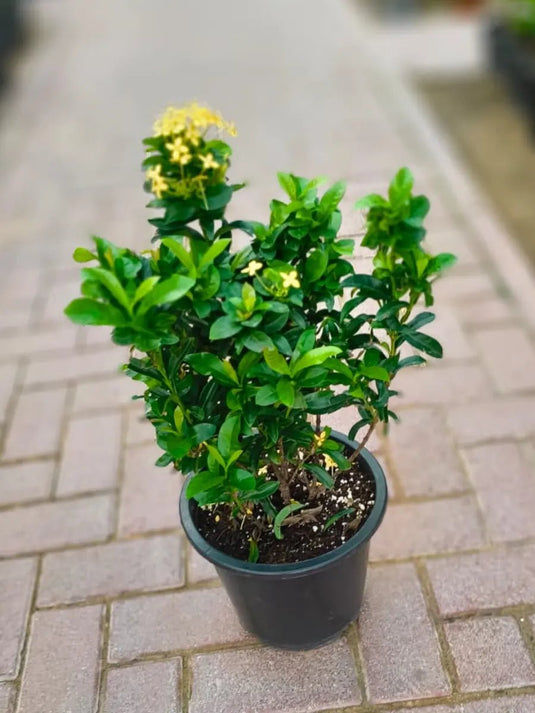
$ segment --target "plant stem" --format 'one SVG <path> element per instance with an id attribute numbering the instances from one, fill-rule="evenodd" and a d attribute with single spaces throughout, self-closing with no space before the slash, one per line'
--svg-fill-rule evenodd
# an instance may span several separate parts
<path id="1" fill-rule="evenodd" d="M 289 480 L 288 465 L 285 459 L 282 437 L 278 442 L 279 450 L 281 458 L 281 462 L 280 466 L 277 470 L 277 474 L 279 482 L 280 493 L 284 503 L 289 504 L 291 500 L 289 485 Z"/>
<path id="2" fill-rule="evenodd" d="M 353 463 L 360 454 L 363 449 L 366 445 L 374 430 L 378 422 L 378 418 L 379 417 L 375 416 L 373 421 L 370 425 L 366 434 L 360 443 L 358 447 L 349 458 L 349 462 Z"/>
<path id="3" fill-rule="evenodd" d="M 317 414 L 316 417 L 315 427 L 316 435 L 318 435 L 319 436 L 321 432 L 321 414 Z"/>

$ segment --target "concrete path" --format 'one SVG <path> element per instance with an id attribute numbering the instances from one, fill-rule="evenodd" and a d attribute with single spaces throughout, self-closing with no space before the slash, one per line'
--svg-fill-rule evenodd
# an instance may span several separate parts
<path id="1" fill-rule="evenodd" d="M 535 297 L 535 282 L 486 201 L 393 64 L 382 56 L 359 9 L 340 0 L 242 0 L 181 2 L 128 0 L 44 0 L 33 5 L 36 36 L 16 68 L 16 84 L 3 106 L 1 127 L 0 245 L 3 271 L 0 322 L 0 416 L 2 423 L 0 493 L 0 713 L 384 713 L 415 708 L 426 713 L 533 713 L 535 709 Z M 306 654 L 288 654 L 262 648 L 240 628 L 212 569 L 191 553 L 177 527 L 178 475 L 152 466 L 156 453 L 150 427 L 140 419 L 139 404 L 129 402 L 133 386 L 115 370 L 123 354 L 109 345 L 106 331 L 75 329 L 62 317 L 62 307 L 77 291 L 77 271 L 70 263 L 71 250 L 94 231 L 120 243 L 145 246 L 149 239 L 140 174 L 141 140 L 161 107 L 195 98 L 210 103 L 239 125 L 232 177 L 251 181 L 235 209 L 243 216 L 265 218 L 267 202 L 276 192 L 276 170 L 346 179 L 349 184 L 344 233 L 355 234 L 361 222 L 348 211 L 353 200 L 369 190 L 384 189 L 389 176 L 403 163 L 412 166 L 420 188 L 432 197 L 430 245 L 459 254 L 459 267 L 439 286 L 439 318 L 433 331 L 446 344 L 444 362 L 408 374 L 401 380 L 403 424 L 373 444 L 388 472 L 393 495 L 387 517 L 373 543 L 365 606 L 359 622 L 337 643 Z"/>

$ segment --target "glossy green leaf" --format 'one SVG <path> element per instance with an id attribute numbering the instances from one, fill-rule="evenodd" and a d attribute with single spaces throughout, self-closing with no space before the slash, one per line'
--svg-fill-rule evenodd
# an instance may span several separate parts
<path id="1" fill-rule="evenodd" d="M 97 256 L 89 250 L 83 247 L 79 247 L 74 250 L 73 255 L 74 260 L 79 263 L 83 263 L 91 261 L 97 259 Z"/>
<path id="2" fill-rule="evenodd" d="M 112 326 L 120 326 L 126 323 L 125 318 L 120 310 L 110 305 L 105 304 L 89 298 L 79 298 L 74 300 L 65 308 L 64 312 L 69 319 L 77 324 L 99 326 L 103 325 Z"/>
<path id="3" fill-rule="evenodd" d="M 353 514 L 355 512 L 355 508 L 349 507 L 338 512 L 332 515 L 325 523 L 322 528 L 323 532 L 327 531 L 331 527 L 339 520 L 346 516 Z"/>
<path id="4" fill-rule="evenodd" d="M 143 298 L 138 307 L 137 314 L 140 316 L 144 315 L 150 308 L 174 302 L 183 297 L 194 286 L 195 282 L 192 278 L 181 275 L 175 275 L 160 282 Z"/>
<path id="5" fill-rule="evenodd" d="M 290 380 L 286 378 L 281 378 L 277 383 L 276 389 L 279 399 L 285 406 L 292 407 L 295 402 L 295 397 L 296 395 L 294 386 Z"/>
<path id="6" fill-rule="evenodd" d="M 265 361 L 272 370 L 280 374 L 285 375 L 290 375 L 290 369 L 283 355 L 279 353 L 276 349 L 266 349 L 263 353 Z"/>
<path id="7" fill-rule="evenodd" d="M 277 514 L 274 521 L 273 526 L 273 533 L 277 539 L 282 540 L 283 536 L 281 530 L 282 525 L 284 524 L 284 520 L 292 513 L 305 507 L 306 504 L 295 503 L 291 503 L 280 510 Z"/>
<path id="8" fill-rule="evenodd" d="M 294 375 L 307 368 L 321 364 L 328 358 L 335 356 L 341 352 L 341 349 L 337 347 L 327 346 L 321 346 L 313 349 L 306 353 L 296 361 L 292 368 L 292 372 Z"/>

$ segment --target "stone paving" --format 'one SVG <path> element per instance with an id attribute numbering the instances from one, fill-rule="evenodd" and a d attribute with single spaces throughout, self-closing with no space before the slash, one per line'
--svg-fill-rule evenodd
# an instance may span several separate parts
<path id="1" fill-rule="evenodd" d="M 364 17 L 343 0 L 284 0 L 177 3 L 133 0 L 44 0 L 33 5 L 34 38 L 15 67 L 15 83 L 4 104 L 1 127 L 0 247 L 2 254 L 0 338 L 0 713 L 385 713 L 416 708 L 422 713 L 533 713 L 535 709 L 535 316 L 535 282 L 488 204 L 393 64 L 378 55 Z M 402 424 L 372 444 L 387 470 L 392 498 L 384 524 L 374 539 L 364 607 L 360 620 L 335 644 L 308 653 L 285 653 L 262 647 L 241 629 L 213 570 L 191 551 L 177 525 L 178 474 L 152 466 L 158 452 L 137 403 L 129 400 L 136 387 L 116 372 L 122 353 L 109 345 L 107 332 L 70 327 L 60 311 L 77 290 L 77 270 L 70 264 L 71 249 L 96 231 L 117 242 L 143 246 L 149 241 L 139 170 L 140 140 L 161 107 L 196 97 L 221 109 L 240 126 L 233 177 L 250 179 L 251 188 L 239 197 L 241 215 L 265 218 L 264 206 L 276 189 L 275 170 L 343 177 L 349 184 L 346 208 L 365 191 L 381 189 L 398 166 L 408 164 L 433 202 L 429 243 L 459 253 L 460 263 L 438 288 L 438 320 L 432 331 L 445 342 L 444 361 L 400 377 Z M 359 231 L 359 218 L 345 213 L 344 233 Z M 335 424 L 343 429 L 348 414 L 341 414 Z"/>

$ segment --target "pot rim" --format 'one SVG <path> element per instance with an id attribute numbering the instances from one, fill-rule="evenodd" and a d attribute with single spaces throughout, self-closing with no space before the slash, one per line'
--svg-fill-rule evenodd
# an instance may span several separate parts
<path id="1" fill-rule="evenodd" d="M 180 494 L 179 506 L 180 516 L 185 533 L 195 550 L 203 557 L 216 566 L 246 575 L 274 576 L 283 574 L 298 576 L 312 572 L 345 557 L 362 545 L 368 542 L 380 525 L 384 516 L 388 497 L 387 483 L 382 467 L 372 453 L 364 447 L 359 456 L 369 468 L 376 484 L 376 494 L 374 506 L 362 528 L 346 542 L 333 550 L 301 562 L 278 564 L 254 563 L 235 558 L 219 550 L 209 543 L 201 536 L 194 523 L 190 510 L 190 501 L 185 497 L 186 484 L 193 475 L 189 475 Z M 333 430 L 330 437 L 355 450 L 359 445 L 343 434 Z"/>

